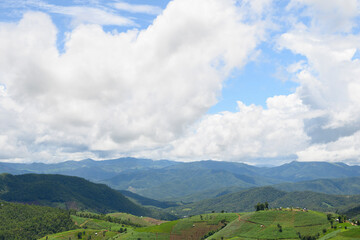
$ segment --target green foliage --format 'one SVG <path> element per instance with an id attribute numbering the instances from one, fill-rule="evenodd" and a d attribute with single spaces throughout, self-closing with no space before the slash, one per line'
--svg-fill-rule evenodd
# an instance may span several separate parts
<path id="1" fill-rule="evenodd" d="M 0 179 L 0 185 L 7 191 L 0 191 L 0 198 L 6 201 L 10 201 L 28 203 L 36 203 L 42 205 L 82 209 L 87 209 L 92 211 L 101 213 L 116 212 L 124 212 L 131 213 L 136 215 L 151 216 L 158 218 L 166 218 L 173 219 L 172 215 L 156 210 L 143 207 L 129 200 L 119 192 L 103 184 L 96 184 L 81 178 L 59 175 L 34 174 L 14 175 L 7 174 Z"/>
<path id="2" fill-rule="evenodd" d="M 143 227 L 141 226 L 143 225 L 132 222 L 130 219 L 124 219 L 110 216 L 110 215 L 97 214 L 89 213 L 84 213 L 78 212 L 76 216 L 84 218 L 90 218 L 94 219 L 101 220 L 112 223 L 121 224 L 136 227 Z M 103 226 L 102 226 L 98 229 L 107 228 Z M 95 229 L 97 228 L 96 226 Z M 92 228 L 94 228 L 93 226 Z"/>
<path id="3" fill-rule="evenodd" d="M 304 239 L 303 237 L 316 237 L 324 228 L 327 229 L 329 225 L 325 214 L 309 211 L 310 212 L 305 212 L 298 210 L 271 210 L 267 211 L 261 211 L 243 214 L 237 219 L 230 223 L 220 231 L 211 237 L 215 239 L 222 239 L 220 238 L 229 239 L 235 238 L 244 239 L 296 239 L 300 236 Z"/>
<path id="4" fill-rule="evenodd" d="M 310 191 L 324 193 L 328 194 L 347 195 L 353 195 L 360 194 L 360 177 L 350 177 L 348 178 L 326 179 L 319 179 L 308 181 L 299 182 L 293 183 L 284 183 L 273 186 L 274 188 L 285 191 Z"/>
<path id="5" fill-rule="evenodd" d="M 269 205 L 268 202 L 264 202 L 266 203 L 256 203 L 258 204 L 254 206 L 256 211 L 267 210 L 269 209 Z"/>
<path id="6" fill-rule="evenodd" d="M 265 204 L 257 206 L 257 204 L 267 201 L 273 208 L 297 207 L 311 209 L 319 211 L 335 212 L 338 209 L 346 209 L 347 206 L 351 206 L 359 202 L 360 202 L 360 195 L 344 196 L 333 195 L 311 192 L 286 192 L 275 189 L 271 187 L 263 187 L 259 188 L 255 188 L 242 191 L 236 193 L 232 193 L 212 199 L 205 200 L 172 208 L 168 208 L 179 216 L 188 215 L 192 215 L 204 213 L 208 213 L 214 210 L 217 212 L 224 210 L 228 212 L 237 212 L 252 211 L 254 205 L 256 210 L 259 206 L 259 210 L 265 208 Z"/>
<path id="7" fill-rule="evenodd" d="M 11 203 L 0 201 L 0 239 L 36 239 L 46 235 L 69 230 L 75 228 L 75 226 L 71 219 L 68 211 L 54 208 L 31 205 L 26 205 L 15 203 Z"/>

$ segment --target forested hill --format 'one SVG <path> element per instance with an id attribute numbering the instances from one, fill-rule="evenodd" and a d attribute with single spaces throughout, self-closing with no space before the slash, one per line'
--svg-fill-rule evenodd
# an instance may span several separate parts
<path id="1" fill-rule="evenodd" d="M 328 179 L 319 179 L 308 181 L 292 183 L 285 183 L 273 185 L 274 188 L 281 190 L 290 192 L 297 191 L 309 191 L 325 193 L 329 194 L 348 195 L 353 195 L 360 194 L 360 177 L 349 177 L 351 178 Z"/>
<path id="2" fill-rule="evenodd" d="M 150 209 L 141 206 L 131 201 L 119 192 L 103 184 L 96 184 L 81 178 L 59 175 L 35 174 L 13 175 L 3 173 L 0 177 L 0 199 L 11 202 L 31 203 L 40 205 L 55 206 L 65 208 L 71 208 L 89 210 L 101 213 L 106 213 L 112 211 L 130 213 L 136 215 L 149 216 L 161 218 L 167 218 L 169 215 Z"/>
<path id="3" fill-rule="evenodd" d="M 39 206 L 11 203 L 0 201 L 0 239 L 37 239 L 46 235 L 69 230 L 76 228 L 70 217 L 70 213 L 67 211 L 55 208 Z"/>
<path id="4" fill-rule="evenodd" d="M 340 211 L 344 212 L 348 209 L 357 206 L 360 201 L 360 195 L 332 195 L 307 191 L 299 192 L 287 192 L 276 189 L 272 187 L 258 187 L 234 193 L 227 194 L 216 198 L 204 200 L 197 202 L 173 208 L 171 209 L 180 215 L 190 215 L 213 212 L 211 211 L 219 212 L 223 210 L 230 212 L 237 212 L 254 211 L 254 206 L 259 202 L 268 202 L 271 207 L 296 207 L 305 208 L 322 211 L 328 211 L 333 212 Z"/>

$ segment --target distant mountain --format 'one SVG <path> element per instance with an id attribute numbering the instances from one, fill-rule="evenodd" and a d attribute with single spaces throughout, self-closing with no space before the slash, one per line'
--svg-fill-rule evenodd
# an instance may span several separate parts
<path id="1" fill-rule="evenodd" d="M 183 163 L 164 160 L 156 161 L 147 159 L 127 158 L 121 158 L 112 160 L 96 161 L 89 159 L 81 161 L 70 161 L 54 164 L 33 163 L 29 164 L 0 163 L 0 172 L 6 172 L 14 174 L 33 173 L 58 174 L 82 177 L 91 181 L 104 183 L 118 190 L 127 190 L 151 199 L 171 201 L 181 201 L 186 202 L 202 200 L 253 187 L 257 187 L 290 182 L 294 183 L 319 179 L 326 179 L 360 177 L 360 166 L 351 166 L 341 163 L 313 162 L 298 162 L 294 161 L 277 167 L 258 167 L 240 163 L 217 161 L 203 161 Z M 349 193 L 357 193 L 357 187 L 351 188 L 348 183 L 338 184 L 327 182 L 313 182 L 306 185 L 278 185 L 277 188 L 292 191 L 292 189 L 308 190 L 334 194 Z"/>
<path id="2" fill-rule="evenodd" d="M 276 179 L 271 179 L 257 175 L 252 169 L 255 168 L 244 164 L 234 163 L 225 163 L 209 161 L 203 161 L 191 163 L 181 163 L 160 169 L 152 169 L 140 171 L 129 171 L 119 174 L 112 178 L 102 181 L 115 189 L 127 189 L 144 196 L 155 199 L 167 200 L 178 199 L 187 195 L 205 191 L 210 191 L 231 186 L 240 186 L 246 188 L 270 184 L 279 183 Z"/>
<path id="3" fill-rule="evenodd" d="M 269 185 L 286 182 L 293 182 L 316 179 L 322 177 L 330 178 L 360 176 L 360 166 L 350 166 L 340 163 L 312 162 L 293 162 L 276 167 L 268 168 L 251 166 L 241 163 L 236 163 L 213 161 L 198 161 L 200 162 L 180 163 L 159 169 L 148 169 L 140 171 L 130 171 L 119 173 L 114 177 L 101 181 L 116 189 L 127 189 L 144 196 L 160 200 L 172 200 L 195 201 L 222 195 L 242 189 Z"/>
<path id="4" fill-rule="evenodd" d="M 274 188 L 281 190 L 290 192 L 297 191 L 310 191 L 330 194 L 347 195 L 353 195 L 360 194 L 360 177 L 349 177 L 351 178 L 328 179 L 320 179 L 308 181 L 293 183 L 285 183 L 273 185 Z"/>
<path id="5" fill-rule="evenodd" d="M 216 198 L 201 201 L 173 208 L 167 209 L 176 212 L 179 216 L 186 215 L 192 215 L 204 213 L 208 213 L 212 211 L 219 212 L 223 210 L 230 212 L 236 212 L 253 211 L 255 205 L 259 202 L 263 203 L 267 201 L 272 208 L 279 207 L 299 207 L 322 211 L 334 211 L 348 209 L 357 205 L 360 201 L 360 195 L 347 196 L 339 195 L 332 195 L 307 191 L 303 192 L 287 192 L 276 189 L 272 187 L 262 187 L 258 188 L 254 188 L 234 193 L 227 194 Z"/>
<path id="6" fill-rule="evenodd" d="M 91 159 L 87 159 L 80 161 L 68 161 L 54 164 L 34 163 L 29 164 L 19 163 L 4 163 L 0 162 L 0 173 L 21 174 L 30 173 L 53 174 L 58 174 L 81 177 L 89 180 L 96 181 L 112 177 L 119 173 L 131 170 L 158 169 L 176 164 L 176 162 L 164 160 L 154 161 L 149 159 L 127 158 L 120 158 L 118 159 L 99 161 L 95 161 Z"/>
<path id="7" fill-rule="evenodd" d="M 59 175 L 33 174 L 18 175 L 2 174 L 0 177 L 0 199 L 11 202 L 17 202 L 66 208 L 71 208 L 95 211 L 100 213 L 117 212 L 123 212 L 138 215 L 157 217 L 170 217 L 155 210 L 143 207 L 131 201 L 119 192 L 103 184 L 96 184 L 81 178 Z"/>
<path id="8" fill-rule="evenodd" d="M 166 208 L 178 206 L 180 204 L 174 203 L 176 202 L 162 201 L 158 201 L 153 199 L 147 198 L 129 191 L 125 190 L 119 190 L 120 192 L 131 200 L 132 200 L 141 205 L 146 206 L 152 206 L 160 208 Z"/>
<path id="9" fill-rule="evenodd" d="M 360 166 L 350 166 L 343 163 L 314 162 L 300 162 L 294 161 L 277 167 L 269 168 L 259 168 L 258 171 L 259 174 L 266 177 L 280 179 L 278 180 L 289 182 L 295 182 L 311 180 L 323 178 L 340 178 L 353 177 L 360 176 Z"/>

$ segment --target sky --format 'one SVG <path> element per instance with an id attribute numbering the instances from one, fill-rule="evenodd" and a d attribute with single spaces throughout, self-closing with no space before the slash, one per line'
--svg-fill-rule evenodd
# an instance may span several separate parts
<path id="1" fill-rule="evenodd" d="M 323 161 L 360 165 L 360 0 L 171 0 L 135 0 L 131 1 L 113 0 L 1 0 L 0 5 L 0 162 L 38 162 L 51 163 L 89 158 L 97 160 L 129 156 L 133 157 L 182 161 L 212 160 L 241 162 L 257 165 L 277 165 L 291 161 Z"/>

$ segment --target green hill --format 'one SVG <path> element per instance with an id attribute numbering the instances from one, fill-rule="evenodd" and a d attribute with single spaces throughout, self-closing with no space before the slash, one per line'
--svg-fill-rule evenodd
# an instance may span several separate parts
<path id="1" fill-rule="evenodd" d="M 8 240 L 15 239 L 37 239 L 46 235 L 69 230 L 75 228 L 75 226 L 71 219 L 68 211 L 55 208 L 45 207 L 40 206 L 19 204 L 0 201 L 0 239 L 4 239 Z"/>
<path id="2" fill-rule="evenodd" d="M 329 194 L 348 195 L 353 195 L 360 194 L 360 177 L 353 177 L 349 178 L 329 179 L 320 179 L 308 181 L 293 183 L 285 183 L 273 185 L 274 188 L 285 191 L 309 191 L 325 193 Z"/>
<path id="3" fill-rule="evenodd" d="M 176 240 L 187 239 L 191 240 L 210 239 L 218 240 L 225 239 L 237 239 L 241 240 L 260 239 L 264 240 L 287 239 L 316 239 L 320 237 L 321 240 L 330 239 L 358 239 L 360 236 L 360 228 L 348 222 L 341 223 L 334 220 L 338 217 L 338 215 L 298 209 L 275 209 L 255 212 L 235 213 L 214 213 L 204 214 L 183 218 L 175 221 L 165 222 L 150 222 L 144 218 L 118 213 L 94 216 L 94 214 L 90 214 L 86 217 L 72 216 L 79 229 L 47 236 L 49 240 L 66 239 L 101 239 L 105 240 L 109 239 L 129 239 L 133 240 L 144 239 Z M 132 220 L 130 225 L 115 221 L 117 220 L 124 221 Z"/>
<path id="4" fill-rule="evenodd" d="M 344 211 L 351 207 L 357 206 L 360 201 L 360 195 L 347 196 L 343 195 L 332 195 L 305 191 L 307 192 L 286 192 L 270 187 L 261 187 L 246 190 L 235 193 L 228 194 L 215 198 L 201 201 L 173 208 L 168 209 L 179 216 L 206 213 L 213 212 L 211 211 L 219 212 L 223 210 L 229 212 L 241 212 L 254 210 L 254 206 L 259 202 L 268 202 L 271 207 L 295 207 L 306 208 L 321 211 Z"/>
<path id="5" fill-rule="evenodd" d="M 172 217 L 155 210 L 146 208 L 136 204 L 128 199 L 119 192 L 103 184 L 98 184 L 92 183 L 82 178 L 59 175 L 33 174 L 18 175 L 2 174 L 0 177 L 0 199 L 12 202 L 18 202 L 60 207 L 64 208 L 85 209 L 101 213 L 114 212 L 125 212 L 137 215 L 161 217 Z"/>
<path id="6" fill-rule="evenodd" d="M 271 210 L 269 211 L 263 211 L 241 214 L 237 220 L 232 222 L 223 229 L 212 236 L 211 239 L 261 239 L 299 239 L 299 236 L 307 237 L 321 235 L 323 229 L 330 229 L 330 224 L 327 219 L 326 214 L 317 212 L 307 211 L 309 212 L 295 211 L 281 211 Z"/>

